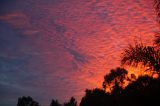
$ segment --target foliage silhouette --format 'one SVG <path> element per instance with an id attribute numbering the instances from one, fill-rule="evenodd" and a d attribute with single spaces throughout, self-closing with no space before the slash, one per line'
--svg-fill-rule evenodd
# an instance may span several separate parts
<path id="1" fill-rule="evenodd" d="M 64 106 L 77 106 L 77 102 L 75 98 L 73 97 L 71 97 L 70 101 L 66 103 L 64 103 Z"/>
<path id="2" fill-rule="evenodd" d="M 24 96 L 19 98 L 18 97 L 18 101 L 17 106 L 40 106 L 38 102 L 34 101 L 30 96 L 26 97 Z"/>
<path id="3" fill-rule="evenodd" d="M 61 106 L 61 104 L 57 101 L 59 100 L 56 100 L 52 99 L 50 106 Z"/>
<path id="4" fill-rule="evenodd" d="M 104 90 L 96 88 L 97 89 L 89 90 L 87 88 L 85 96 L 83 97 L 80 103 L 80 106 L 104 106 L 109 105 L 107 106 L 112 106 L 114 105 L 110 103 L 113 103 L 113 100 L 109 93 L 106 93 Z M 108 101 L 110 102 L 107 102 Z"/>
<path id="5" fill-rule="evenodd" d="M 153 105 L 158 106 L 154 104 L 157 104 L 155 103 L 160 104 L 158 100 L 159 97 L 160 99 L 160 90 L 159 92 L 160 86 L 160 81 L 159 77 L 158 79 L 153 79 L 152 77 L 146 76 L 143 76 L 139 77 L 136 81 L 131 84 L 128 85 L 123 92 L 122 96 L 123 100 L 122 99 L 124 106 L 152 106 Z"/>
<path id="6" fill-rule="evenodd" d="M 80 105 L 81 106 L 152 106 L 153 105 L 157 106 L 156 103 L 159 104 L 160 92 L 160 78 L 156 79 L 151 78 L 153 77 L 145 76 L 141 76 L 135 81 L 134 81 L 130 84 L 124 89 L 121 89 L 118 84 L 115 84 L 115 88 L 113 90 L 111 94 L 105 92 L 104 90 L 98 89 L 91 90 L 87 90 L 85 95 L 82 99 Z"/>
<path id="7" fill-rule="evenodd" d="M 103 85 L 102 85 L 105 90 L 107 86 L 110 86 L 112 90 L 112 88 L 111 86 L 115 86 L 114 85 L 116 81 L 118 85 L 121 86 L 124 84 L 124 80 L 126 79 L 126 74 L 127 76 L 128 72 L 126 69 L 118 67 L 119 68 L 113 69 L 111 70 L 109 74 L 107 74 L 104 76 L 104 80 Z"/>
<path id="8" fill-rule="evenodd" d="M 142 44 L 135 44 L 135 46 L 130 45 L 127 49 L 125 49 L 122 55 L 121 62 L 123 66 L 124 64 L 136 66 L 140 63 L 145 66 L 148 67 L 149 67 L 150 70 L 155 70 L 153 71 L 159 72 L 160 68 L 160 52 L 157 48 L 157 50 L 152 46 L 145 46 Z"/>

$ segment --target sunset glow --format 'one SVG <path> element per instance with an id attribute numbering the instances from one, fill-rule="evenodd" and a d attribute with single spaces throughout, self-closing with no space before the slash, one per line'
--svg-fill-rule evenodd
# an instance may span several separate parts
<path id="1" fill-rule="evenodd" d="M 22 95 L 29 95 L 33 97 L 41 103 L 46 106 L 51 99 L 52 98 L 58 99 L 62 102 L 66 101 L 73 95 L 79 102 L 86 88 L 92 89 L 96 87 L 102 88 L 103 78 L 105 74 L 109 73 L 110 69 L 120 66 L 120 59 L 122 51 L 130 44 L 132 44 L 136 41 L 142 42 L 147 45 L 152 44 L 154 34 L 158 31 L 158 26 L 155 20 L 155 13 L 153 7 L 153 2 L 149 0 L 77 0 L 15 0 L 2 0 L 0 3 L 0 67 L 0 106 L 13 106 L 16 102 L 18 97 Z M 138 77 L 142 72 L 143 68 L 126 67 L 130 74 L 134 73 Z M 154 76 L 156 79 L 157 75 Z"/>

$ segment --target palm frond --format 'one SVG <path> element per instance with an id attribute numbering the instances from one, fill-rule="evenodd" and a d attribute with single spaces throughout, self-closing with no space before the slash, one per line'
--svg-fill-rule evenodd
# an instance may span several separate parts
<path id="1" fill-rule="evenodd" d="M 159 58 L 160 55 L 159 52 L 160 54 L 159 50 L 155 50 L 154 47 L 150 46 L 145 46 L 142 44 L 135 44 L 135 46 L 129 45 L 130 46 L 126 49 L 124 51 L 122 54 L 121 60 L 121 64 L 124 65 L 124 64 L 136 66 L 140 63 L 145 66 L 150 67 L 154 70 L 157 71 L 160 69 L 159 62 L 160 59 Z"/>

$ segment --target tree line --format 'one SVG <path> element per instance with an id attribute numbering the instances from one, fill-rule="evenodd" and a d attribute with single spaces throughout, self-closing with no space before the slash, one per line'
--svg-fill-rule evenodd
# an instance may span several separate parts
<path id="1" fill-rule="evenodd" d="M 23 97 L 18 98 L 18 101 L 17 106 L 41 106 L 38 102 L 32 99 L 32 97 L 28 96 L 27 97 L 23 96 Z M 55 100 L 53 98 L 49 106 L 77 106 L 77 102 L 75 98 L 74 97 L 70 97 L 72 98 L 67 102 L 63 103 L 65 104 L 61 104 L 57 101 L 59 100 Z"/>

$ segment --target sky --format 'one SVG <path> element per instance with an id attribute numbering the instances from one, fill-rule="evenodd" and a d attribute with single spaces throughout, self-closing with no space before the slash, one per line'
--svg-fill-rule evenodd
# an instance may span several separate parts
<path id="1" fill-rule="evenodd" d="M 103 76 L 108 73 L 110 69 L 120 66 L 120 59 L 122 51 L 130 44 L 132 44 L 136 41 L 148 44 L 152 43 L 154 33 L 158 30 L 157 24 L 155 18 L 155 14 L 152 0 L 0 0 L 0 106 L 16 106 L 18 97 L 25 96 L 30 96 L 44 106 L 46 106 L 50 104 L 51 99 L 57 99 L 61 102 L 68 101 L 73 95 L 79 102 L 85 93 L 85 89 L 92 89 L 97 87 L 101 87 L 103 80 Z"/>

